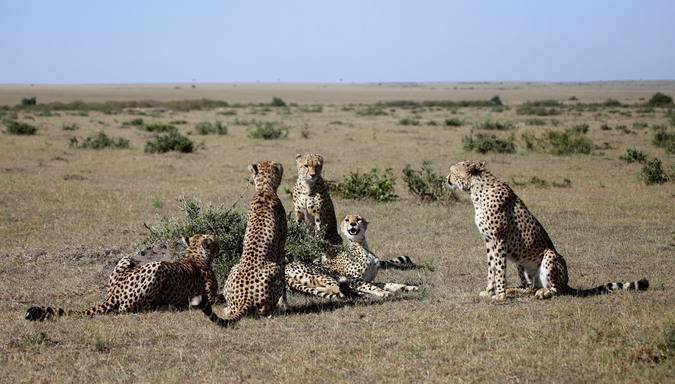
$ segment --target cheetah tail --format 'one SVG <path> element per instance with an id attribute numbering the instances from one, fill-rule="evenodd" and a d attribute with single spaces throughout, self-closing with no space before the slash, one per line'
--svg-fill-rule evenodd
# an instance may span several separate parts
<path id="1" fill-rule="evenodd" d="M 87 310 L 68 310 L 56 307 L 40 306 L 30 307 L 25 314 L 25 319 L 31 321 L 43 321 L 47 319 L 68 315 L 83 315 L 92 316 L 95 314 L 105 313 L 109 312 L 111 308 L 105 303 L 104 303 Z"/>
<path id="2" fill-rule="evenodd" d="M 215 313 L 214 313 L 210 303 L 207 298 L 204 298 L 200 295 L 192 298 L 190 303 L 193 308 L 201 310 L 213 323 L 222 327 L 228 327 L 234 325 L 237 321 L 241 319 L 246 312 L 248 305 L 246 305 L 234 316 L 228 319 L 224 319 L 220 317 Z"/>
<path id="3" fill-rule="evenodd" d="M 54 307 L 40 306 L 35 306 L 28 309 L 25 315 L 25 319 L 31 321 L 43 321 L 55 317 L 70 314 L 75 311 L 70 311 L 59 308 Z"/>
<path id="4" fill-rule="evenodd" d="M 569 288 L 569 294 L 575 296 L 587 296 L 607 294 L 612 292 L 616 290 L 630 290 L 643 291 L 649 289 L 649 283 L 648 279 L 644 278 L 638 281 L 628 282 L 618 282 L 601 285 L 595 288 L 589 289 L 577 289 Z"/>
<path id="5" fill-rule="evenodd" d="M 406 269 L 413 268 L 416 266 L 410 257 L 406 256 L 405 254 L 394 259 L 386 260 L 384 261 L 380 260 L 380 268 L 386 269 L 391 268 Z"/>

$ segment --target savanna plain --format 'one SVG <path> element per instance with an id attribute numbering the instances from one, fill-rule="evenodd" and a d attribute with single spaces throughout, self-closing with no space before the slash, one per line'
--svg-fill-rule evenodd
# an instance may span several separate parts
<path id="1" fill-rule="evenodd" d="M 591 83 L 251 84 L 178 84 L 62 86 L 0 85 L 0 313 L 0 382 L 255 382 L 310 383 L 349 382 L 594 382 L 661 383 L 675 381 L 675 153 L 655 138 L 675 135 L 673 103 L 648 103 L 656 92 L 675 97 L 675 82 L 634 82 Z M 336 185 L 354 175 L 375 171 L 395 179 L 392 200 L 353 199 L 332 193 L 338 220 L 355 212 L 370 221 L 367 237 L 371 250 L 382 259 L 408 254 L 419 268 L 381 271 L 376 280 L 418 284 L 420 292 L 398 293 L 384 299 L 357 298 L 328 302 L 294 293 L 289 294 L 290 313 L 268 318 L 247 317 L 228 330 L 216 327 L 199 311 L 163 311 L 87 317 L 68 316 L 40 323 L 23 319 L 28 306 L 48 304 L 70 309 L 86 309 L 104 300 L 108 273 L 120 257 L 152 246 L 142 241 L 165 219 L 181 216 L 180 197 L 244 212 L 253 195 L 246 165 L 272 159 L 284 165 L 284 181 L 278 192 L 288 213 L 294 210 L 290 193 L 296 178 L 295 154 L 320 152 L 326 160 L 323 175 Z M 559 297 L 544 302 L 523 294 L 500 302 L 478 297 L 487 279 L 484 242 L 475 225 L 470 197 L 462 191 L 445 201 L 424 201 L 410 191 L 402 172 L 407 165 L 418 171 L 424 165 L 443 178 L 452 164 L 465 160 L 483 161 L 496 177 L 508 182 L 549 233 L 558 251 L 566 257 L 572 288 L 589 288 L 611 281 L 651 280 L 645 292 L 621 292 L 587 298 Z M 174 131 L 192 142 L 191 152 L 147 153 L 160 128 Z M 37 128 L 32 136 L 9 133 L 13 122 Z M 507 280 L 511 288 L 519 283 L 513 264 L 508 267 Z M 114 146 L 98 150 L 93 143 L 106 136 Z"/>

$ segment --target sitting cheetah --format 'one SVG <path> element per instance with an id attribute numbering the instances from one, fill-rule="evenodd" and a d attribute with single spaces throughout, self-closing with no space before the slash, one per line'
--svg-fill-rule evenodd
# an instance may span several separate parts
<path id="1" fill-rule="evenodd" d="M 253 175 L 256 193 L 251 202 L 247 217 L 247 225 L 244 237 L 243 251 L 239 262 L 231 269 L 224 288 L 226 307 L 224 313 L 224 319 L 217 316 L 212 310 L 210 301 L 198 296 L 193 298 L 190 304 L 200 309 L 215 323 L 224 327 L 230 326 L 247 314 L 266 315 L 271 314 L 279 300 L 285 292 L 284 273 L 285 246 L 287 233 L 287 224 L 285 210 L 277 194 L 277 190 L 282 180 L 283 168 L 281 164 L 271 161 L 256 164 L 252 164 L 247 167 Z"/>
<path id="2" fill-rule="evenodd" d="M 341 229 L 349 241 L 346 250 L 331 258 L 324 255 L 319 261 L 321 265 L 327 268 L 332 274 L 352 278 L 360 279 L 367 283 L 371 283 L 377 275 L 381 267 L 382 263 L 375 254 L 371 252 L 366 241 L 365 234 L 367 228 L 368 222 L 359 215 L 349 215 L 342 221 Z M 370 284 L 358 289 L 360 290 L 380 296 L 388 295 L 381 291 L 392 292 L 401 290 L 406 291 L 416 291 L 419 287 L 402 284 L 394 283 L 375 284 L 375 288 Z M 412 265 L 412 261 L 406 256 L 402 256 L 398 258 L 384 262 L 389 266 L 403 264 Z"/>
<path id="3" fill-rule="evenodd" d="M 324 231 L 324 238 L 334 245 L 342 245 L 342 239 L 337 230 L 337 223 L 333 204 L 329 193 L 329 189 L 322 177 L 321 173 L 324 160 L 321 154 L 298 154 L 296 157 L 296 164 L 298 172 L 298 176 L 293 193 L 293 201 L 296 219 L 299 222 L 305 221 L 318 232 Z"/>
<path id="4" fill-rule="evenodd" d="M 25 318 L 29 320 L 43 320 L 47 318 L 69 314 L 90 315 L 112 312 L 135 312 L 162 305 L 171 305 L 181 309 L 187 308 L 191 297 L 203 294 L 208 302 L 214 302 L 217 291 L 217 280 L 211 265 L 219 249 L 217 240 L 211 235 L 196 235 L 184 240 L 188 248 L 184 259 L 178 262 L 153 262 L 138 266 L 128 257 L 121 258 L 109 278 L 106 301 L 89 309 L 80 311 L 49 307 L 29 307 Z"/>
<path id="5" fill-rule="evenodd" d="M 489 296 L 500 301 L 505 298 L 505 275 L 507 259 L 518 264 L 524 287 L 533 284 L 538 289 L 534 297 L 540 299 L 547 299 L 557 295 L 587 296 L 608 293 L 618 289 L 631 290 L 645 290 L 650 286 L 647 279 L 625 283 L 608 283 L 592 289 L 574 289 L 568 286 L 568 274 L 565 260 L 555 249 L 547 233 L 542 226 L 508 185 L 498 179 L 486 170 L 483 162 L 478 163 L 466 161 L 451 166 L 446 184 L 451 188 L 459 188 L 469 193 L 475 210 L 475 222 L 487 245 L 488 281 L 486 290 L 480 293 L 480 296 Z"/>

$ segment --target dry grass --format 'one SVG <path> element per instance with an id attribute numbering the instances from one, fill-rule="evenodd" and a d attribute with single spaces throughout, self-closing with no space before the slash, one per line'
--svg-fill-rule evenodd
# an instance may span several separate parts
<path id="1" fill-rule="evenodd" d="M 514 108 L 497 113 L 488 108 L 426 109 L 414 114 L 409 110 L 388 107 L 386 116 L 357 116 L 346 104 L 401 99 L 475 99 L 500 95 L 503 101 L 544 99 L 601 101 L 611 97 L 632 104 L 674 84 L 604 83 L 579 85 L 515 86 L 509 91 L 481 83 L 457 97 L 452 84 L 418 89 L 384 84 L 380 94 L 377 86 L 337 85 L 334 92 L 282 85 L 237 85 L 254 102 L 268 102 L 276 95 L 288 102 L 325 103 L 322 113 L 301 112 L 299 108 L 262 110 L 258 107 L 236 108 L 236 115 L 218 114 L 224 110 L 181 112 L 146 110 L 115 114 L 64 112 L 47 118 L 20 111 L 17 119 L 39 126 L 36 136 L 0 135 L 0 247 L 0 370 L 3 382 L 184 382 L 188 380 L 228 382 L 382 382 L 666 382 L 674 380 L 675 276 L 675 183 L 645 187 L 636 179 L 640 164 L 625 164 L 617 159 L 630 145 L 662 159 L 667 170 L 675 165 L 674 157 L 651 145 L 652 129 L 635 129 L 633 133 L 600 130 L 600 125 L 669 124 L 663 112 L 620 114 L 605 108 L 592 112 L 571 112 L 553 117 L 560 126 L 528 126 Z M 27 306 L 53 303 L 68 308 L 85 308 L 103 299 L 108 268 L 124 253 L 133 252 L 146 232 L 142 223 L 154 224 L 159 216 L 177 214 L 175 197 L 197 194 L 202 200 L 232 204 L 246 187 L 247 164 L 272 158 L 287 166 L 283 185 L 293 189 L 295 153 L 320 152 L 326 157 L 325 177 L 335 180 L 360 165 L 363 169 L 392 167 L 399 178 L 406 162 L 417 165 L 425 158 L 444 174 L 450 164 L 467 158 L 486 161 L 493 173 L 505 180 L 526 181 L 535 176 L 553 183 L 569 178 L 572 188 L 511 185 L 548 230 L 559 251 L 567 257 L 572 287 L 589 287 L 609 281 L 650 278 L 650 290 L 583 299 L 563 297 L 542 303 L 524 296 L 497 303 L 477 297 L 485 283 L 484 246 L 473 221 L 473 210 L 465 194 L 459 203 L 447 205 L 418 204 L 398 180 L 398 200 L 387 204 L 334 198 L 338 217 L 357 212 L 370 221 L 369 245 L 381 258 L 407 254 L 425 267 L 410 271 L 382 271 L 377 279 L 420 284 L 422 292 L 398 295 L 393 299 L 324 304 L 309 297 L 291 295 L 292 315 L 261 319 L 246 318 L 233 329 L 217 329 L 198 312 L 155 312 L 132 315 L 67 318 L 37 324 L 22 320 Z M 598 146 L 608 142 L 610 149 L 596 149 L 592 155 L 559 156 L 523 151 L 510 155 L 464 153 L 461 140 L 476 124 L 487 120 L 514 123 L 516 134 L 563 128 L 584 122 L 590 125 L 589 135 Z M 228 124 L 228 135 L 188 136 L 202 145 L 195 154 L 143 154 L 143 145 L 153 135 L 122 124 L 140 116 L 147 124 L 186 120 L 176 127 L 185 135 L 198 122 L 220 120 Z M 233 124 L 234 119 L 280 121 L 290 127 L 288 139 L 266 141 L 248 139 L 247 127 Z M 69 148 L 70 136 L 87 137 L 100 131 L 131 141 L 131 149 L 92 150 Z M 77 87 L 81 100 L 95 100 L 107 87 Z M 122 88 L 119 96 L 157 100 L 156 93 Z M 443 121 L 456 116 L 468 123 L 460 127 L 444 127 Z M 419 116 L 420 126 L 401 126 L 399 120 Z M 185 98 L 182 94 L 210 87 L 199 85 L 195 90 L 180 88 L 170 97 Z M 38 96 L 38 103 L 52 96 L 27 92 L 23 97 Z M 289 196 L 280 191 L 287 210 L 293 209 Z M 63 131 L 62 125 L 78 124 L 79 130 Z M 242 210 L 251 196 L 250 191 L 237 206 Z M 510 267 L 508 278 L 515 285 L 515 271 Z M 0 100 L 10 92 L 0 85 Z"/>

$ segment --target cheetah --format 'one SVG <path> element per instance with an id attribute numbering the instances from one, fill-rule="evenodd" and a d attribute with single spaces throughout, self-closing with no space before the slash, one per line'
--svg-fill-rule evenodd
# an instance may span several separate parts
<path id="1" fill-rule="evenodd" d="M 325 267 L 335 275 L 344 276 L 354 279 L 359 279 L 367 284 L 355 289 L 379 296 L 388 296 L 389 292 L 395 292 L 400 290 L 408 292 L 418 290 L 417 286 L 394 283 L 385 283 L 371 284 L 377 275 L 383 263 L 369 248 L 364 236 L 369 222 L 357 214 L 347 215 L 341 223 L 342 231 L 349 241 L 345 251 L 332 258 L 323 255 L 318 262 Z M 408 256 L 402 256 L 396 259 L 384 261 L 388 266 L 399 265 L 414 265 Z"/>
<path id="2" fill-rule="evenodd" d="M 286 264 L 285 268 L 285 280 L 288 287 L 296 291 L 326 299 L 330 299 L 343 298 L 350 294 L 349 280 L 345 276 L 336 277 L 332 275 L 328 269 L 322 266 L 311 263 L 297 261 Z"/>
<path id="3" fill-rule="evenodd" d="M 277 304 L 285 293 L 284 271 L 285 247 L 287 232 L 287 223 L 285 209 L 276 192 L 283 177 L 283 168 L 281 164 L 273 161 L 268 161 L 257 164 L 249 164 L 248 169 L 253 175 L 256 192 L 250 204 L 247 216 L 247 227 L 244 235 L 243 250 L 240 260 L 230 271 L 223 292 L 226 303 L 223 319 L 213 312 L 210 301 L 198 296 L 194 297 L 191 303 L 193 307 L 201 309 L 210 320 L 220 326 L 227 327 L 232 325 L 245 315 L 251 313 L 261 316 L 271 315 Z"/>
<path id="4" fill-rule="evenodd" d="M 298 172 L 298 176 L 293 193 L 293 203 L 297 222 L 306 221 L 318 233 L 323 231 L 325 239 L 334 245 L 342 245 L 342 239 L 338 232 L 336 217 L 333 204 L 329 193 L 329 189 L 322 177 L 321 173 L 324 160 L 322 155 L 318 154 L 298 154 L 296 157 L 296 164 Z"/>
<path id="5" fill-rule="evenodd" d="M 109 278 L 106 301 L 87 310 L 68 310 L 45 306 L 29 308 L 25 316 L 27 320 L 42 321 L 53 316 L 74 315 L 87 315 L 104 314 L 113 311 L 118 313 L 136 312 L 163 305 L 169 305 L 181 309 L 189 308 L 190 298 L 196 295 L 203 295 L 209 303 L 215 301 L 217 290 L 217 279 L 211 265 L 220 248 L 214 235 L 196 235 L 182 239 L 188 247 L 184 259 L 178 262 L 154 262 L 138 265 L 129 257 L 123 257 L 117 264 Z"/>
<path id="6" fill-rule="evenodd" d="M 575 289 L 568 286 L 568 274 L 565 260 L 555 249 L 546 231 L 521 200 L 507 184 L 499 180 L 487 170 L 483 162 L 464 161 L 451 166 L 446 182 L 451 189 L 459 188 L 469 193 L 475 210 L 475 223 L 485 240 L 487 248 L 488 278 L 486 290 L 481 292 L 480 296 L 503 300 L 506 294 L 505 272 L 507 259 L 517 264 L 522 284 L 520 289 L 509 289 L 508 293 L 523 291 L 529 286 L 537 288 L 535 295 L 536 299 L 548 299 L 558 295 L 586 296 L 604 294 L 617 290 L 645 290 L 650 286 L 647 279 L 624 283 L 609 283 L 590 289 Z"/>

